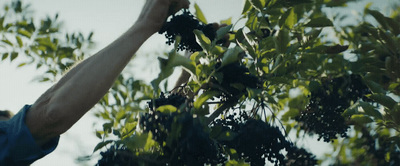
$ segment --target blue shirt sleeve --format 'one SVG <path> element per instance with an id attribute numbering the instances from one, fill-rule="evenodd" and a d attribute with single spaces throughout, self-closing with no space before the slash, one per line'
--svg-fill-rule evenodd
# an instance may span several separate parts
<path id="1" fill-rule="evenodd" d="M 59 139 L 59 136 L 58 136 L 50 141 L 44 146 L 40 147 L 36 144 L 34 139 L 25 123 L 25 117 L 27 112 L 31 106 L 26 104 L 14 117 L 7 121 L 0 121 L 0 166 L 7 165 L 28 165 L 50 153 L 57 147 Z"/>

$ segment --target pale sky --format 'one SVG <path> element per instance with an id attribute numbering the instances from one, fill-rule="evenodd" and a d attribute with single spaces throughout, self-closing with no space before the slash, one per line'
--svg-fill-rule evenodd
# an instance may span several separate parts
<path id="1" fill-rule="evenodd" d="M 36 18 L 42 18 L 48 15 L 53 16 L 59 12 L 59 19 L 63 21 L 65 30 L 69 32 L 80 31 L 87 35 L 90 31 L 94 31 L 93 39 L 97 44 L 92 54 L 113 41 L 133 24 L 140 11 L 145 0 L 71 0 L 67 1 L 63 0 L 26 0 L 32 3 L 32 8 L 36 13 Z M 11 110 L 15 113 L 26 104 L 31 104 L 53 84 L 47 83 L 39 83 L 32 80 L 39 75 L 44 71 L 38 71 L 32 66 L 20 68 L 16 68 L 18 63 L 11 63 L 7 62 L 0 62 L 0 109 L 7 109 Z M 71 166 L 78 165 L 74 160 L 79 156 L 90 155 L 95 145 L 100 141 L 94 134 L 96 128 L 101 129 L 98 127 L 93 127 L 93 123 L 97 122 L 102 123 L 98 119 L 93 116 L 94 111 L 87 114 L 66 133 L 62 135 L 58 147 L 54 152 L 32 164 L 34 166 Z M 138 52 L 136 59 L 134 59 L 131 66 L 141 66 L 139 67 L 130 69 L 136 79 L 143 79 L 147 81 L 154 79 L 157 75 L 157 65 L 156 56 L 166 50 L 165 40 L 164 35 L 154 34 L 142 47 Z M 194 13 L 193 5 L 196 1 L 203 11 L 208 22 L 217 22 L 232 17 L 233 22 L 237 21 L 242 10 L 243 0 L 191 0 L 191 9 Z M 317 147 L 310 150 L 315 154 L 320 155 L 328 149 L 318 147 L 326 147 L 324 143 L 314 141 L 310 142 L 305 141 L 304 144 L 307 148 L 312 146 Z M 156 68 L 145 68 L 149 63 Z M 94 160 L 87 165 L 94 165 Z"/>

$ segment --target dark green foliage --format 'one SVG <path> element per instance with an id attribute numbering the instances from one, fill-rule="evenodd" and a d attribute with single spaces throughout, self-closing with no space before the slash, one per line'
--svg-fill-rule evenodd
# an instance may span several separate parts
<path id="1" fill-rule="evenodd" d="M 216 72 L 222 73 L 222 77 L 218 78 L 213 77 L 214 79 L 212 80 L 213 84 L 218 85 L 220 85 L 217 87 L 222 89 L 216 89 L 218 90 L 222 90 L 223 94 L 222 92 L 223 97 L 227 98 L 234 97 L 245 92 L 246 92 L 246 88 L 259 88 L 261 83 L 258 77 L 250 73 L 248 68 L 242 64 L 238 63 L 232 63 L 227 65 L 220 68 L 221 63 L 217 63 L 215 67 L 217 68 Z M 235 87 L 234 85 L 240 85 Z M 212 88 L 210 89 L 214 89 L 216 88 Z"/>

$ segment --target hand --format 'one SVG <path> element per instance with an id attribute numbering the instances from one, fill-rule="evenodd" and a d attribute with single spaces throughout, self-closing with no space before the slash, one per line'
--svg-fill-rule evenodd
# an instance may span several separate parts
<path id="1" fill-rule="evenodd" d="M 146 0 L 146 2 L 139 17 L 137 21 L 137 23 L 141 23 L 145 25 L 154 33 L 159 31 L 164 23 L 166 19 L 169 15 L 173 14 L 183 8 L 188 8 L 190 3 L 188 0 Z"/>

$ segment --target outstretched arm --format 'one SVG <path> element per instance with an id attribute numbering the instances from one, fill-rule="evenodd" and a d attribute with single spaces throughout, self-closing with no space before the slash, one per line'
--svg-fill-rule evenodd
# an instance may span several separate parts
<path id="1" fill-rule="evenodd" d="M 149 37 L 160 29 L 167 16 L 173 12 L 182 8 L 187 8 L 190 3 L 186 0 L 147 0 L 141 14 L 135 24 L 121 36 L 112 43 L 91 57 L 83 61 L 75 67 L 70 70 L 67 74 L 60 79 L 60 81 L 48 90 L 33 104 L 26 117 L 26 123 L 37 143 L 41 146 L 51 139 L 65 132 L 101 99 L 106 93 L 137 50 Z"/>

